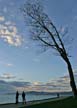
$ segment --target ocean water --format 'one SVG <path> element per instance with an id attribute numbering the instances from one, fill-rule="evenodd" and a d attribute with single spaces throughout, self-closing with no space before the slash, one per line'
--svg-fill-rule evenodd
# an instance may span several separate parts
<path id="1" fill-rule="evenodd" d="M 57 96 L 57 94 L 30 94 L 32 93 L 28 94 L 30 93 L 26 94 L 26 101 L 30 101 L 39 100 L 52 98 L 56 98 Z M 0 94 L 0 104 L 9 103 L 15 103 L 15 96 L 17 95 L 13 94 Z M 60 94 L 60 96 L 69 96 L 73 94 L 67 94 L 63 93 L 65 94 Z M 19 102 L 22 102 L 22 97 L 20 93 L 19 98 Z"/>
<path id="2" fill-rule="evenodd" d="M 56 95 L 47 95 L 43 94 L 45 95 L 40 94 L 42 95 L 38 94 L 39 95 L 35 94 L 26 94 L 25 98 L 26 96 L 26 101 L 30 101 L 37 100 L 47 99 L 56 97 Z M 15 103 L 15 94 L 0 94 L 0 104 L 9 103 Z M 22 97 L 20 93 L 19 98 L 19 102 L 22 102 Z"/>

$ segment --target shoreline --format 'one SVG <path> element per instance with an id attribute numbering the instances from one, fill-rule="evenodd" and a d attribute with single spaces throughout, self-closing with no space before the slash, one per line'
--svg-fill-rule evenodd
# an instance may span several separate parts
<path id="1" fill-rule="evenodd" d="M 11 103 L 0 104 L 0 108 L 17 108 L 29 106 L 34 105 L 38 104 L 36 105 L 43 103 L 54 101 L 61 100 L 69 97 L 61 97 L 59 98 L 53 98 L 40 100 L 33 101 L 29 101 L 25 104 L 24 104 L 21 102 L 17 103 L 19 104 Z"/>

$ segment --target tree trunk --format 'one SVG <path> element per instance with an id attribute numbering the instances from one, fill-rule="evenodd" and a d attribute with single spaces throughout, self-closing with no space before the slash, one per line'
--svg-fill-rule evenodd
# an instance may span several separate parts
<path id="1" fill-rule="evenodd" d="M 73 70 L 70 62 L 68 58 L 66 62 L 67 63 L 69 75 L 70 77 L 70 83 L 72 90 L 72 91 L 74 94 L 74 96 L 77 96 L 77 92 L 75 82 L 73 72 Z"/>

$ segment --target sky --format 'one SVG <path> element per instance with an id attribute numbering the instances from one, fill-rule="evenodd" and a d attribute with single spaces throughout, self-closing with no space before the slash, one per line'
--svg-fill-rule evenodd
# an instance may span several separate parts
<path id="1" fill-rule="evenodd" d="M 55 56 L 55 54 L 49 50 L 45 51 L 47 52 L 40 52 L 39 46 L 36 45 L 33 41 L 29 39 L 29 35 L 28 31 L 29 29 L 26 25 L 24 21 L 23 15 L 20 9 L 26 1 L 27 0 L 0 0 L 0 79 L 3 79 L 7 81 L 19 81 L 34 82 L 35 84 L 38 82 L 42 82 L 44 83 L 49 82 L 54 79 L 55 81 L 57 78 L 61 78 L 68 75 L 68 73 L 67 68 L 65 63 L 59 56 Z M 77 70 L 77 35 L 77 8 L 76 3 L 77 5 L 77 0 L 45 0 L 44 2 L 45 10 L 48 14 L 51 19 L 57 28 L 58 30 L 60 27 L 63 32 L 66 29 L 68 29 L 68 36 L 69 36 L 75 39 L 74 40 L 71 44 L 70 53 L 72 57 L 70 59 L 71 62 L 74 70 Z"/>

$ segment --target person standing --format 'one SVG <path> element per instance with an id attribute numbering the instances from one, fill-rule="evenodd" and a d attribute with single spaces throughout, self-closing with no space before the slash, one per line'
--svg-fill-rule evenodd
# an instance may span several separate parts
<path id="1" fill-rule="evenodd" d="M 57 92 L 57 98 L 61 97 L 60 96 L 59 92 L 58 94 Z"/>
<path id="2" fill-rule="evenodd" d="M 19 92 L 17 90 L 16 95 L 16 104 L 18 104 Z"/>
<path id="3" fill-rule="evenodd" d="M 24 104 L 26 103 L 25 94 L 24 90 L 22 93 L 22 100 Z"/>

